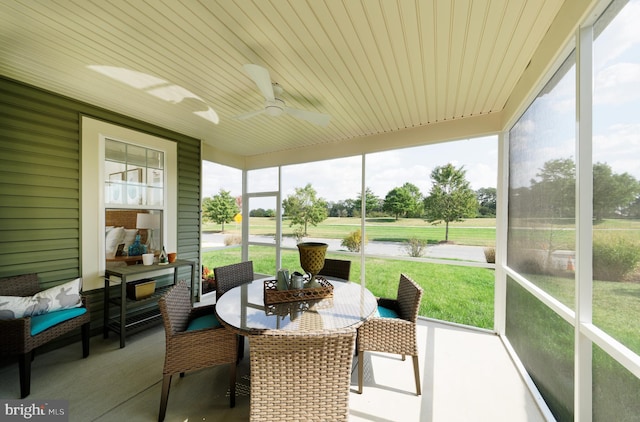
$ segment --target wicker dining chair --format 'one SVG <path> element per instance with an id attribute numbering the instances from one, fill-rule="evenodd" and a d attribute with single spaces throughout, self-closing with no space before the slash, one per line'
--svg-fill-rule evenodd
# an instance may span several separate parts
<path id="1" fill-rule="evenodd" d="M 356 331 L 352 328 L 332 331 L 293 331 L 271 330 L 248 337 L 251 344 L 250 362 L 251 380 L 250 403 L 250 421 L 347 421 L 349 414 L 349 399 L 351 371 Z"/>
<path id="2" fill-rule="evenodd" d="M 413 357 L 413 363 L 417 395 L 421 395 L 420 376 L 419 372 L 418 351 L 416 337 L 416 322 L 423 290 L 420 286 L 404 274 L 401 274 L 396 299 L 388 299 L 382 298 L 378 299 L 379 311 L 389 310 L 398 317 L 374 317 L 364 322 L 358 329 L 358 340 L 357 344 L 358 354 L 358 392 L 362 394 L 363 380 L 364 351 L 374 351 L 397 354 L 401 354 L 404 362 L 406 354 Z"/>
<path id="3" fill-rule="evenodd" d="M 158 420 L 163 421 L 165 417 L 172 376 L 178 372 L 182 376 L 186 372 L 223 364 L 230 364 L 229 386 L 230 392 L 230 408 L 235 406 L 236 365 L 237 351 L 237 338 L 235 334 L 219 325 L 215 319 L 213 305 L 197 307 L 192 307 L 190 289 L 185 281 L 181 281 L 171 289 L 158 301 L 164 325 L 166 340 L 166 350 L 163 373 L 160 408 Z"/>
<path id="4" fill-rule="evenodd" d="M 254 279 L 253 262 L 251 261 L 247 261 L 214 268 L 214 277 L 216 281 L 216 300 L 220 298 L 224 293 L 232 288 L 251 281 Z"/>
<path id="5" fill-rule="evenodd" d="M 227 291 L 235 287 L 254 280 L 253 261 L 246 261 L 242 262 L 214 268 L 214 277 L 216 281 L 216 301 Z M 238 362 L 244 357 L 244 337 L 239 335 L 239 343 L 237 360 Z"/>
<path id="6" fill-rule="evenodd" d="M 83 359 L 89 355 L 90 347 L 90 314 L 86 297 L 82 296 L 82 306 L 87 310 L 82 314 L 62 321 L 32 336 L 32 317 L 25 317 L 14 319 L 0 320 L 0 333 L 2 333 L 2 340 L 0 340 L 0 356 L 19 356 L 19 370 L 21 399 L 27 397 L 30 393 L 31 365 L 35 349 L 74 330 L 81 328 Z M 39 284 L 37 274 L 33 273 L 0 279 L 0 296 L 18 296 L 23 297 L 32 296 L 43 290 Z"/>
<path id="7" fill-rule="evenodd" d="M 349 260 L 325 259 L 324 267 L 320 271 L 317 275 L 322 275 L 335 277 L 346 280 L 350 280 L 350 275 L 351 261 Z"/>

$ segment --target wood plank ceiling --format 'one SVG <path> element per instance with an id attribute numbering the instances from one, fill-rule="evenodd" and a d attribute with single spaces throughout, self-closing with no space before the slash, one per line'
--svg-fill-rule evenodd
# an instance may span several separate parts
<path id="1" fill-rule="evenodd" d="M 451 120 L 500 112 L 563 2 L 558 0 L 349 0 L 339 1 L 297 0 L 156 0 L 147 2 L 124 0 L 15 0 L 0 2 L 0 74 L 198 138 L 224 152 L 243 157 L 345 141 L 369 135 L 389 133 Z M 331 114 L 330 124 L 323 128 L 287 115 L 274 118 L 263 114 L 243 121 L 232 117 L 263 107 L 264 97 L 241 67 L 248 62 L 267 67 L 273 80 L 284 88 L 283 98 L 289 107 Z"/>

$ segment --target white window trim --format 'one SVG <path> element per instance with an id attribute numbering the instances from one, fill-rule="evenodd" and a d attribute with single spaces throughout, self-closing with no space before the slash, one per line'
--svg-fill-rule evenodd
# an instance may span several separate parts
<path id="1" fill-rule="evenodd" d="M 88 117 L 82 115 L 81 124 L 81 243 L 80 249 L 81 273 L 83 280 L 83 290 L 87 291 L 104 287 L 105 253 L 105 240 L 104 163 L 105 155 L 104 150 L 105 138 L 115 139 L 165 152 L 165 182 L 163 222 L 163 235 L 162 244 L 169 250 L 177 250 L 177 143 L 151 135 Z"/>

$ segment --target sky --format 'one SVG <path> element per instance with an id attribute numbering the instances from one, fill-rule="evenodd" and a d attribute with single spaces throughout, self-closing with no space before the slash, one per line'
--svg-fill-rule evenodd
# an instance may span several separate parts
<path id="1" fill-rule="evenodd" d="M 497 136 L 493 136 L 397 150 L 366 155 L 367 179 L 366 184 L 378 197 L 384 198 L 389 191 L 408 182 L 414 184 L 426 195 L 430 188 L 430 173 L 436 167 L 451 163 L 457 167 L 464 166 L 467 179 L 474 190 L 485 187 L 496 187 L 497 179 L 497 159 L 498 153 Z M 344 158 L 297 165 L 282 166 L 283 198 L 294 193 L 295 189 L 310 182 L 320 197 L 328 201 L 337 201 L 356 198 L 361 189 L 361 156 Z M 206 197 L 215 195 L 222 189 L 230 191 L 233 196 L 239 196 L 241 192 L 241 171 L 206 161 L 203 165 L 204 188 L 202 194 Z M 250 191 L 271 191 L 276 190 L 277 173 L 275 168 L 249 172 L 248 183 Z M 273 208 L 270 203 L 266 206 L 251 203 L 250 208 Z M 255 199 L 256 203 L 264 201 Z"/>

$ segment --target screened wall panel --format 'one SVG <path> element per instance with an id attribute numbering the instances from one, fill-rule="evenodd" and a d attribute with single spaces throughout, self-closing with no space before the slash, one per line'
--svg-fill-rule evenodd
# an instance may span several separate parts
<path id="1" fill-rule="evenodd" d="M 594 211 L 593 234 L 593 322 L 601 329 L 640 355 L 640 305 L 640 211 L 640 80 L 637 76 L 640 69 L 640 34 L 637 30 L 637 21 L 634 17 L 640 16 L 640 1 L 616 1 L 598 20 L 594 27 L 595 37 L 593 47 L 594 96 L 593 101 L 593 176 L 594 192 L 593 203 Z M 635 324 L 625 324 L 620 321 L 635 321 Z"/>
<path id="2" fill-rule="evenodd" d="M 624 421 L 637 421 L 640 416 L 640 402 L 637 397 L 640 390 L 640 380 L 598 347 L 594 345 L 593 350 L 593 422 Z"/>
<path id="3" fill-rule="evenodd" d="M 599 16 L 595 22 L 588 21 L 576 32 L 575 47 L 509 132 L 507 274 L 518 274 L 507 280 L 506 311 L 506 335 L 555 416 L 561 420 L 616 421 L 638 420 L 638 354 L 640 350 L 639 311 L 640 252 L 640 165 L 639 119 L 640 103 L 640 35 L 637 23 L 640 16 L 640 0 L 614 0 L 597 12 Z M 592 323 L 605 333 L 592 329 Z"/>
<path id="4" fill-rule="evenodd" d="M 573 421 L 574 367 L 574 328 L 512 279 L 507 277 L 506 336 L 557 420 L 562 421 Z"/>
<path id="5" fill-rule="evenodd" d="M 575 214 L 575 55 L 571 54 L 509 133 L 509 156 L 508 265 L 532 282 L 558 299 L 570 308 L 574 307 Z"/>

